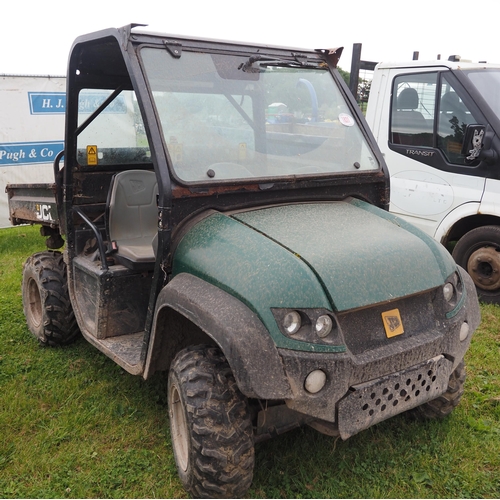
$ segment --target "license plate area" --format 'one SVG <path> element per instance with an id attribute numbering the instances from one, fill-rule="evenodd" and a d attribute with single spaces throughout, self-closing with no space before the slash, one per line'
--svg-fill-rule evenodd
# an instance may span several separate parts
<path id="1" fill-rule="evenodd" d="M 361 384 L 351 387 L 352 391 L 338 403 L 338 424 L 341 437 L 345 439 L 379 422 L 429 401 L 438 397 L 447 390 L 448 384 L 452 369 L 452 363 L 441 355 L 406 370 L 398 372 Z"/>

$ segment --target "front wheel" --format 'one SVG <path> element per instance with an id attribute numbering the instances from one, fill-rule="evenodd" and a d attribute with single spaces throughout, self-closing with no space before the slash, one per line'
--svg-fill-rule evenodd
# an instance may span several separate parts
<path id="1" fill-rule="evenodd" d="M 464 387 L 466 376 L 465 364 L 463 359 L 457 366 L 451 375 L 449 381 L 447 391 L 439 397 L 410 410 L 416 417 L 427 419 L 442 419 L 451 413 L 459 403 L 464 392 Z"/>
<path id="2" fill-rule="evenodd" d="M 168 396 L 171 437 L 175 460 L 180 478 L 186 490 L 195 498 L 235 498 L 244 496 L 253 481 L 254 452 L 253 429 L 247 400 L 240 392 L 225 357 L 218 348 L 207 346 L 196 346 L 182 350 L 175 358 L 169 371 Z"/>
<path id="3" fill-rule="evenodd" d="M 68 291 L 66 266 L 61 253 L 53 251 L 46 251 L 34 254 L 28 258 L 23 267 L 22 290 L 23 307 L 28 327 L 32 334 L 44 345 L 57 346 L 66 345 L 74 341 L 80 333 L 71 304 Z"/>
<path id="4" fill-rule="evenodd" d="M 485 302 L 494 303 L 500 303 L 500 226 L 482 226 L 474 229 L 465 234 L 457 243 L 453 251 L 453 257 L 456 262 L 467 271 L 473 280 L 477 290 L 479 298 Z"/>

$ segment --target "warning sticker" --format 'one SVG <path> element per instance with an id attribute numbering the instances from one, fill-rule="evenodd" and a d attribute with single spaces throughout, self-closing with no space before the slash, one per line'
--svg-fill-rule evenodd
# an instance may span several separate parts
<path id="1" fill-rule="evenodd" d="M 91 145 L 87 146 L 87 165 L 91 166 L 96 165 L 98 164 L 97 147 L 96 145 Z"/>

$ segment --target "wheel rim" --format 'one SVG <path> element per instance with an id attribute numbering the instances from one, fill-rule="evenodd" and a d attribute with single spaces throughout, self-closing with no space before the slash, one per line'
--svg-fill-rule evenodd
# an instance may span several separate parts
<path id="1" fill-rule="evenodd" d="M 471 254 L 468 261 L 467 270 L 477 287 L 490 291 L 497 290 L 500 286 L 500 254 L 495 247 L 488 246 L 480 248 Z"/>
<path id="2" fill-rule="evenodd" d="M 29 279 L 28 286 L 28 308 L 31 319 L 33 324 L 36 329 L 41 325 L 42 319 L 42 304 L 39 290 L 36 281 L 33 279 Z"/>
<path id="3" fill-rule="evenodd" d="M 179 392 L 176 386 L 172 384 L 170 394 L 170 413 L 172 436 L 171 436 L 178 464 L 184 472 L 187 470 L 188 464 L 188 450 L 189 446 L 188 437 L 189 436 L 185 413 Z"/>

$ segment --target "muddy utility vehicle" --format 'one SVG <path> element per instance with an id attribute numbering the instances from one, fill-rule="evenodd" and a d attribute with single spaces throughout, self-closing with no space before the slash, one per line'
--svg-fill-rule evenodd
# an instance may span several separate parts
<path id="1" fill-rule="evenodd" d="M 301 50 L 149 34 L 130 26 L 86 35 L 76 39 L 68 61 L 64 162 L 56 158 L 54 186 L 9 186 L 12 223 L 40 222 L 50 250 L 29 257 L 24 267 L 23 298 L 28 327 L 46 345 L 68 344 L 80 331 L 86 339 L 130 373 L 147 378 L 158 370 L 169 371 L 168 394 L 172 442 L 179 475 L 186 489 L 194 496 L 243 496 L 252 482 L 255 442 L 304 424 L 345 439 L 380 421 L 410 409 L 431 418 L 450 414 L 462 395 L 465 376 L 463 358 L 480 317 L 475 289 L 470 279 L 438 242 L 387 211 L 389 200 L 388 176 L 384 160 L 336 67 L 341 50 Z"/>

